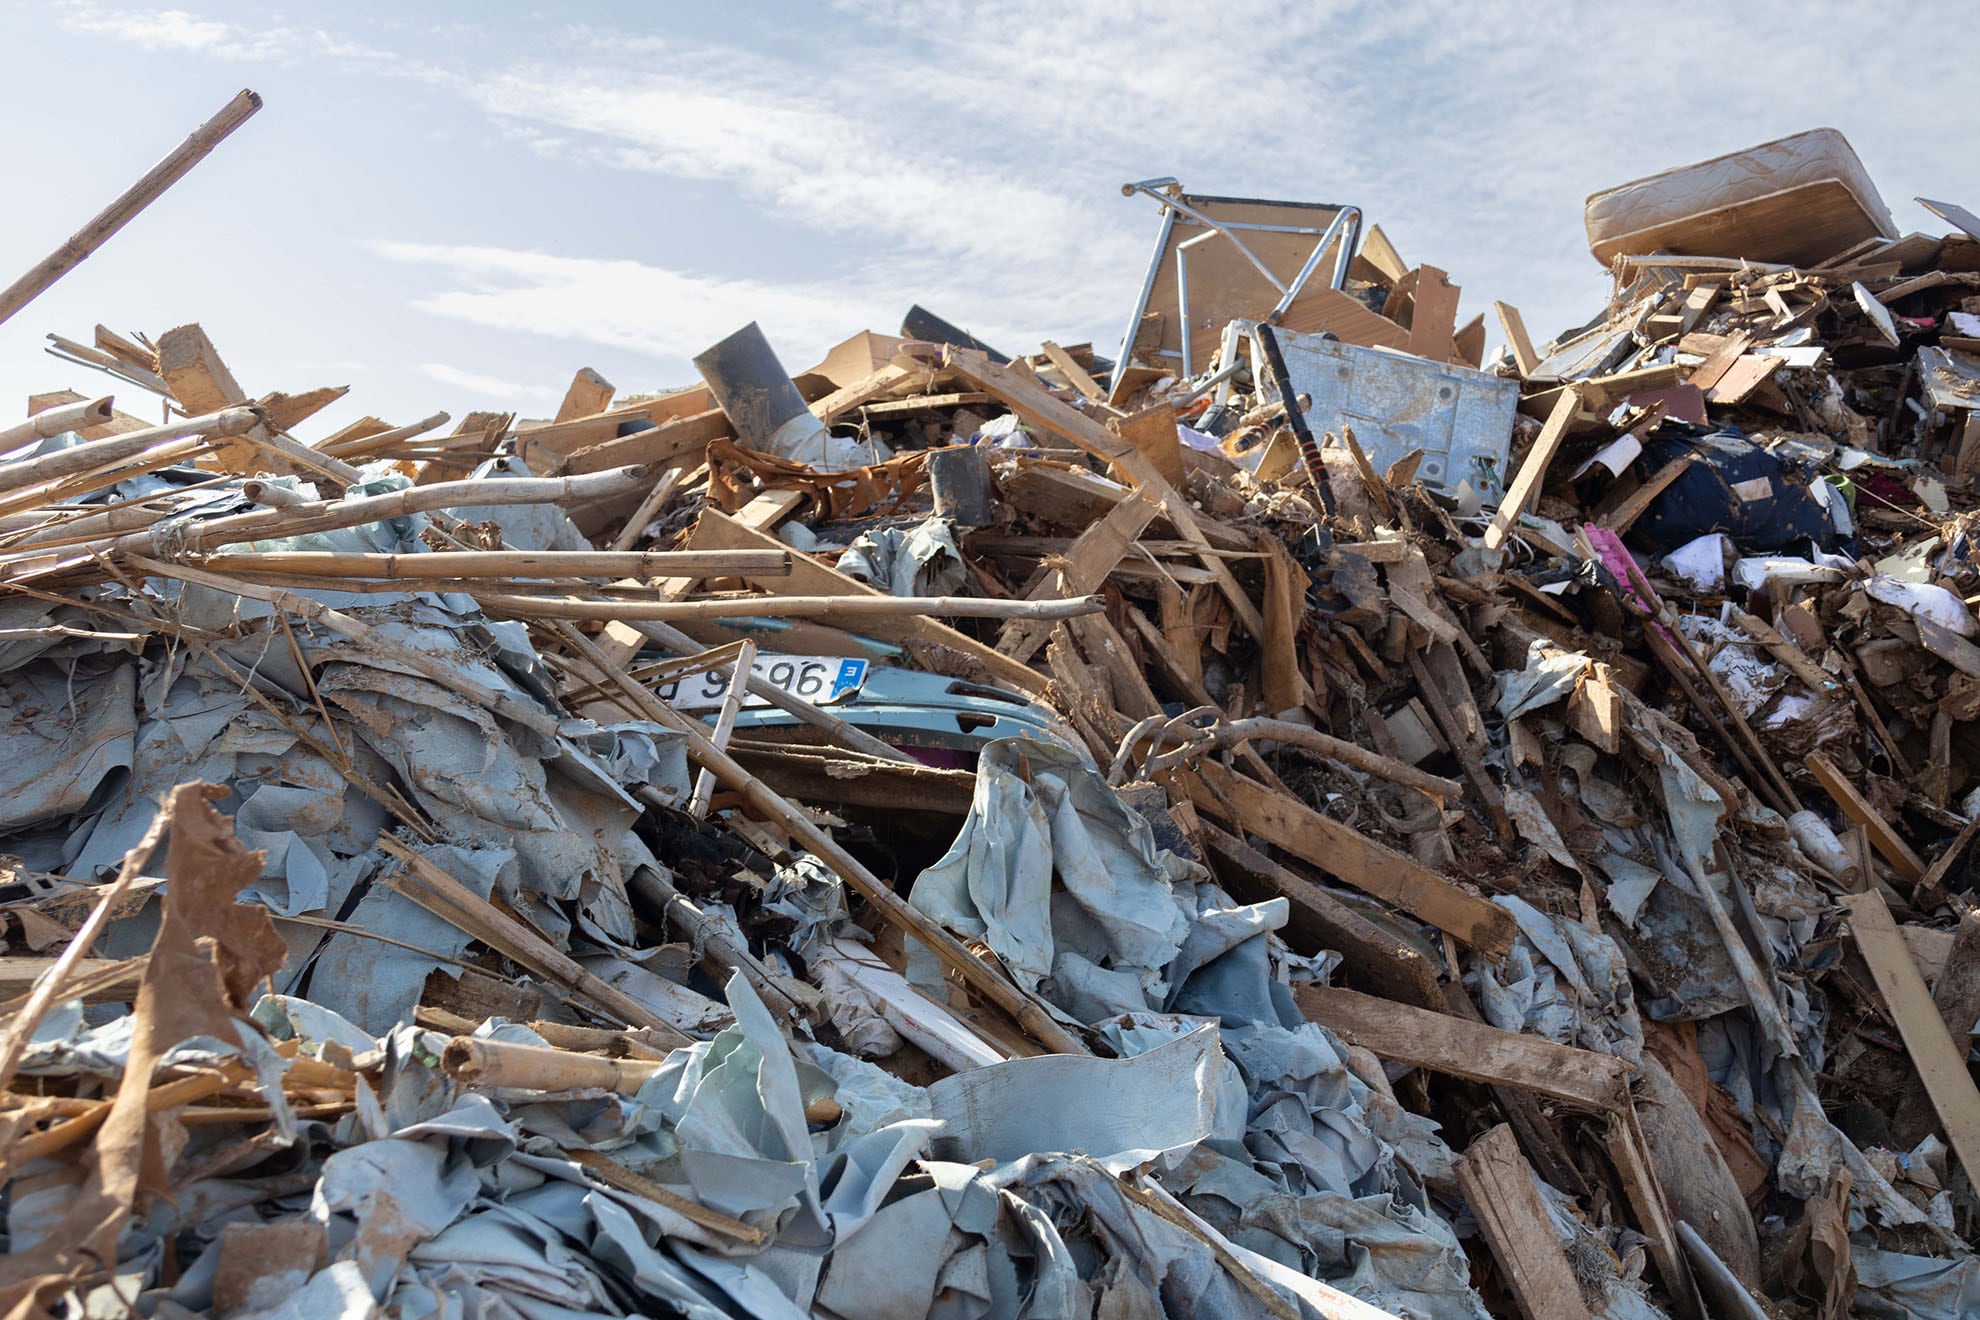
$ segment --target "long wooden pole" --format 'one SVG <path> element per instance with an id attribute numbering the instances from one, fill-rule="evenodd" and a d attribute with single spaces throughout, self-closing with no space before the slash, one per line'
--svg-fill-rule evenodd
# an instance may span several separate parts
<path id="1" fill-rule="evenodd" d="M 191 169 L 263 105 L 259 94 L 244 89 L 173 151 L 48 256 L 0 293 L 0 324 L 5 322 L 96 250 Z"/>
<path id="2" fill-rule="evenodd" d="M 113 395 L 49 408 L 13 426 L 0 428 L 0 454 L 36 439 L 50 437 L 64 432 L 108 423 L 113 417 Z"/>
<path id="3" fill-rule="evenodd" d="M 809 618 L 842 619 L 912 616 L 983 618 L 1060 619 L 1103 612 L 1105 604 L 1099 595 L 1040 601 L 953 597 L 833 596 L 743 596 L 685 601 L 650 601 L 542 597 L 489 593 L 469 588 L 479 603 L 519 616 L 588 620 L 685 620 L 719 618 Z"/>
<path id="4" fill-rule="evenodd" d="M 452 508 L 571 502 L 608 497 L 643 488 L 649 476 L 648 468 L 633 466 L 568 478 L 473 478 L 414 487 L 358 499 L 327 500 L 289 508 L 266 508 L 190 524 L 169 539 L 172 553 L 329 530 L 422 512 Z M 148 533 L 134 532 L 99 541 L 93 539 L 95 531 L 118 529 L 121 510 L 117 507 L 51 528 L 49 537 L 69 544 L 82 530 L 92 533 L 92 541 L 75 552 L 84 556 L 122 552 L 154 554 L 161 548 Z M 31 533 L 9 549 L 22 551 L 37 544 L 36 535 Z M 2 563 L 19 555 L 0 556 Z"/>
<path id="5" fill-rule="evenodd" d="M 123 463 L 135 459 L 154 445 L 195 436 L 224 437 L 238 435 L 259 423 L 261 414 L 253 407 L 236 407 L 167 423 L 160 426 L 90 441 L 0 468 L 0 492 L 10 492 L 101 467 Z"/>
<path id="6" fill-rule="evenodd" d="M 646 578 L 668 576 L 718 577 L 722 576 L 789 577 L 793 560 L 790 551 L 723 550 L 635 552 L 581 551 L 446 551 L 409 554 L 305 551 L 216 553 L 197 558 L 195 565 L 213 571 L 289 576 L 341 576 L 384 579 Z"/>

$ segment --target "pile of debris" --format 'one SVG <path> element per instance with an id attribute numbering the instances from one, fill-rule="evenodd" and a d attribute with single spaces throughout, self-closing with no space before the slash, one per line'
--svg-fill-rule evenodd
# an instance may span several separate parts
<path id="1" fill-rule="evenodd" d="M 1970 847 L 1980 827 L 1979 219 L 1932 203 L 1961 233 L 1900 236 L 1841 138 L 1818 132 L 1596 195 L 1590 247 L 1615 275 L 1603 315 L 1537 352 L 1511 306 L 1497 360 L 1441 269 L 1408 265 L 1356 209 L 1201 197 L 1149 180 L 1163 228 L 1123 343 L 1007 357 L 918 307 L 895 335 L 860 333 L 793 378 L 752 325 L 697 358 L 703 385 L 625 401 L 587 369 L 551 420 L 482 414 L 297 437 L 343 390 L 250 396 L 197 325 L 52 347 L 162 401 L 162 426 L 76 393 L 42 394 L 0 438 L 0 1180 L 0 1306 L 14 1316 L 1148 1316 L 1955 1316 L 1979 1310 L 1980 1099 L 1966 1061 L 1980 1010 L 1980 925 Z"/>

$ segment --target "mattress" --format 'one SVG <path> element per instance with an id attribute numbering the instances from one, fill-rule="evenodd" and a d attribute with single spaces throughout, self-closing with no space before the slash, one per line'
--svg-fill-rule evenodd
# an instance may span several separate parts
<path id="1" fill-rule="evenodd" d="M 1843 134 L 1824 127 L 1651 176 L 1590 195 L 1585 206 L 1585 222 L 1591 253 L 1606 266 L 1617 256 L 1665 252 L 1802 265 L 1815 264 L 1870 238 L 1899 236 L 1887 207 Z"/>

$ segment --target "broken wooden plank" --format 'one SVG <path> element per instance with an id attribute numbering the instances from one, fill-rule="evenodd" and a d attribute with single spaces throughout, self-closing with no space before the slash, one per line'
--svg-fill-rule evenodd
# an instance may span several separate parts
<path id="1" fill-rule="evenodd" d="M 1611 1112 L 1626 1104 L 1632 1067 L 1626 1060 L 1487 1025 L 1426 1008 L 1416 1007 L 1333 987 L 1304 985 L 1294 988 L 1294 1000 L 1304 1015 L 1383 1058 L 1482 1083 L 1515 1087 L 1596 1112 Z"/>
<path id="2" fill-rule="evenodd" d="M 1562 390 L 1541 431 L 1529 449 L 1516 476 L 1508 488 L 1483 538 L 1486 548 L 1496 549 L 1505 542 L 1513 525 L 1539 493 L 1549 468 L 1581 407 L 1581 393 L 1578 386 L 1570 385 Z"/>
<path id="3" fill-rule="evenodd" d="M 1059 345 L 1048 340 L 1041 345 L 1044 355 L 1066 378 L 1069 384 L 1080 394 L 1088 400 L 1105 403 L 1106 393 L 1088 372 Z"/>
<path id="4" fill-rule="evenodd" d="M 1456 1177 L 1485 1240 L 1502 1269 L 1523 1315 L 1529 1320 L 1586 1320 L 1591 1314 L 1582 1297 L 1579 1283 L 1554 1231 L 1553 1224 L 1509 1124 L 1499 1124 L 1475 1140 L 1456 1164 Z"/>
<path id="5" fill-rule="evenodd" d="M 1926 867 L 1923 861 L 1876 809 L 1849 781 L 1825 754 L 1817 752 L 1805 756 L 1804 763 L 1827 793 L 1852 821 L 1866 828 L 1874 848 L 1906 879 L 1917 882 L 1925 873 Z"/>
<path id="6" fill-rule="evenodd" d="M 905 366 L 891 363 L 881 367 L 863 379 L 836 390 L 809 405 L 811 413 L 821 422 L 828 425 L 846 413 L 892 391 L 919 373 Z"/>
<path id="7" fill-rule="evenodd" d="M 1972 1027 L 1980 1020 L 1980 912 L 1963 911 L 1932 987 L 1932 998 L 1947 1032 L 1956 1047 L 1968 1044 Z M 1900 1099 L 1892 1124 L 1893 1135 L 1911 1148 L 1933 1128 L 1933 1111 L 1930 1097 L 1922 1088 L 1909 1091 Z M 1933 878 L 1930 872 L 1921 885 L 1929 884 Z M 1963 851 L 1956 842 L 1952 851 Z M 1904 927 L 1901 934 L 1915 928 Z"/>
<path id="8" fill-rule="evenodd" d="M 1057 568 L 1045 573 L 1026 599 L 1041 600 L 1087 595 L 1098 589 L 1159 510 L 1149 499 L 1136 495 L 1122 500 L 1103 518 L 1076 539 Z M 1020 662 L 1028 662 L 1050 634 L 1051 624 L 1019 619 L 1006 625 L 996 650 Z"/>
<path id="9" fill-rule="evenodd" d="M 1948 1143 L 1971 1179 L 1980 1169 L 1980 1088 L 1976 1088 L 1967 1065 L 1969 1050 L 1964 1034 L 1956 1046 L 1902 940 L 1883 897 L 1875 891 L 1845 896 L 1840 900 L 1849 911 L 1852 934 L 1947 1135 Z"/>
<path id="10" fill-rule="evenodd" d="M 1164 401 L 1128 417 L 1109 422 L 1109 429 L 1144 455 L 1171 485 L 1180 490 L 1185 487 L 1186 473 L 1174 407 Z"/>
<path id="11" fill-rule="evenodd" d="M 1494 958 L 1510 949 L 1516 927 L 1510 913 L 1401 854 L 1291 797 L 1242 776 L 1207 759 L 1183 775 L 1190 796 L 1199 808 L 1306 861 L 1347 884 L 1397 906 Z"/>
<path id="12" fill-rule="evenodd" d="M 957 408 L 989 401 L 989 396 L 981 391 L 961 391 L 876 401 L 860 405 L 866 416 L 897 416 L 919 412 Z"/>
<path id="13" fill-rule="evenodd" d="M 1517 308 L 1500 300 L 1493 305 L 1521 378 L 1531 377 L 1541 360 L 1536 352 Z"/>
<path id="14" fill-rule="evenodd" d="M 1433 266 L 1419 266 L 1407 351 L 1436 362 L 1449 362 L 1454 350 L 1455 316 L 1461 291 L 1458 286 L 1451 285 L 1445 272 Z"/>
<path id="15" fill-rule="evenodd" d="M 1442 1002 L 1436 970 L 1422 954 L 1347 903 L 1257 851 L 1239 837 L 1205 821 L 1202 826 L 1209 859 L 1219 879 L 1240 901 L 1255 902 L 1283 896 L 1290 907 L 1288 930 L 1301 938 L 1304 952 L 1332 949 L 1344 955 L 1350 974 L 1383 994 L 1383 1001 L 1433 1010 Z"/>
<path id="16" fill-rule="evenodd" d="M 1264 632 L 1262 614 L 1211 547 L 1188 501 L 1163 477 L 1150 460 L 1131 445 L 1108 433 L 1101 424 L 1058 400 L 1014 368 L 996 364 L 980 351 L 950 348 L 944 357 L 957 373 L 989 393 L 1026 420 L 1067 439 L 1086 452 L 1116 465 L 1160 504 L 1182 538 L 1193 543 L 1241 622 L 1255 638 Z"/>

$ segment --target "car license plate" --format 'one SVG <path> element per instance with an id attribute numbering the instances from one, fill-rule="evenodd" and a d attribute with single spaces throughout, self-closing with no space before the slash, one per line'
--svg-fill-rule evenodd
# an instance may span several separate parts
<path id="1" fill-rule="evenodd" d="M 802 656 L 758 653 L 754 663 L 754 675 L 791 694 L 819 706 L 842 701 L 857 694 L 867 674 L 868 660 L 833 657 Z M 663 701 L 679 711 L 705 711 L 720 708 L 728 693 L 728 672 L 719 670 L 689 675 L 657 687 L 657 693 Z M 770 704 L 766 698 L 749 692 L 741 703 L 745 707 L 762 707 Z"/>

